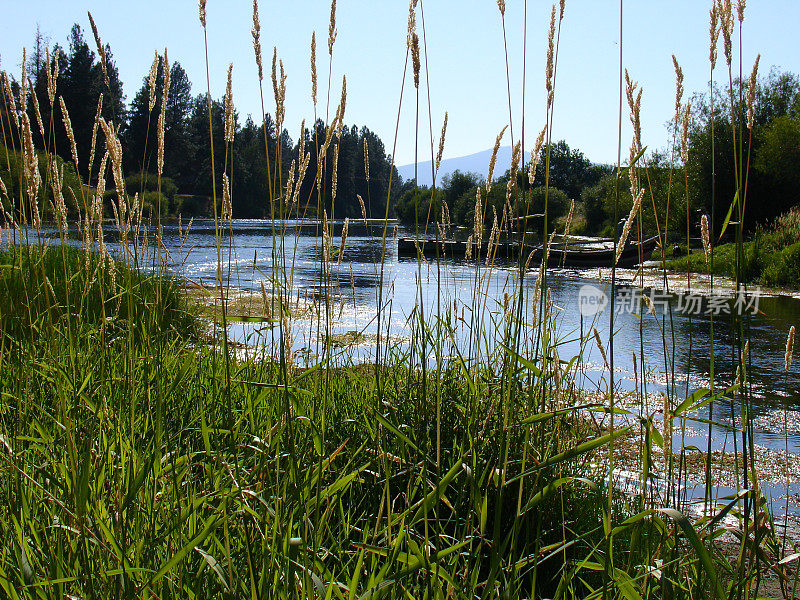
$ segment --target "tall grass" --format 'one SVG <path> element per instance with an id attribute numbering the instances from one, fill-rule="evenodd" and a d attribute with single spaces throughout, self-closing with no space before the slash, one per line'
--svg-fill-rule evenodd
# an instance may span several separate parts
<path id="1" fill-rule="evenodd" d="M 315 176 L 319 224 L 321 309 L 306 323 L 293 296 L 297 249 L 282 217 L 301 182 L 309 159 L 301 146 L 287 182 L 282 181 L 281 156 L 267 172 L 272 232 L 271 268 L 260 291 L 271 333 L 243 350 L 229 340 L 230 261 L 235 249 L 227 178 L 234 134 L 231 85 L 226 98 L 225 171 L 220 209 L 213 171 L 217 269 L 214 293 L 221 308 L 217 335 L 209 338 L 174 274 L 159 218 L 126 193 L 115 126 L 97 118 L 105 147 L 94 178 L 98 188 L 75 191 L 77 224 L 55 215 L 55 242 L 37 213 L 41 187 L 36 153 L 25 144 L 31 125 L 9 108 L 14 97 L 4 94 L 3 141 L 23 158 L 18 187 L 3 197 L 6 226 L 16 234 L 0 258 L 0 588 L 4 597 L 248 598 L 753 598 L 767 576 L 786 598 L 797 594 L 796 547 L 780 536 L 755 476 L 747 355 L 741 351 L 739 382 L 721 391 L 711 388 L 678 389 L 672 322 L 661 321 L 661 339 L 648 340 L 640 327 L 640 357 L 635 358 L 637 411 L 624 409 L 614 377 L 613 301 L 608 339 L 593 326 L 565 333 L 551 291 L 546 242 L 537 264 L 524 252 L 502 288 L 496 250 L 501 233 L 528 239 L 530 214 L 514 214 L 512 206 L 525 206 L 512 176 L 503 215 L 494 215 L 487 244 L 479 189 L 470 255 L 474 262 L 472 292 L 450 299 L 438 254 L 434 265 L 417 256 L 418 302 L 408 321 L 410 342 L 393 343 L 385 270 L 392 237 L 387 220 L 383 227 L 375 312 L 377 341 L 373 359 L 364 365 L 336 354 L 333 331 L 346 233 L 335 243 L 336 196 L 319 186 L 324 170 L 338 168 L 327 149 L 336 145 L 346 106 L 345 81 L 334 117 L 330 118 L 331 70 L 336 33 L 336 0 L 330 16 L 326 135 Z M 693 452 L 672 429 L 676 418 L 682 431 L 701 409 L 743 398 L 741 441 L 734 458 L 744 485 L 730 498 L 714 498 L 710 444 L 698 472 L 706 475 L 705 512 L 695 516 L 679 491 Z M 638 130 L 639 99 L 629 77 L 627 92 L 635 134 L 627 164 L 619 159 L 617 187 L 630 183 L 635 201 L 625 227 L 626 237 L 641 220 L 647 177 Z M 407 56 L 418 120 L 422 85 L 429 86 L 423 1 L 410 3 Z M 552 12 L 547 55 L 545 124 L 532 156 L 552 135 L 560 30 L 568 24 L 563 0 Z M 661 343 L 668 380 L 663 409 L 648 405 L 644 344 Z M 321 345 L 315 360 L 303 364 L 294 357 L 293 331 L 306 326 Z M 594 349 L 602 355 L 604 383 L 587 390 L 582 366 Z M 278 129 L 282 131 L 284 69 L 275 56 L 272 66 Z M 637 486 L 626 491 L 614 466 L 628 456 L 639 470 Z M 449 226 L 443 215 L 418 215 L 419 234 L 434 225 L 438 244 Z M 260 85 L 263 78 L 258 7 L 254 1 L 253 41 Z M 115 181 L 113 223 L 102 213 L 105 180 Z M 427 305 L 421 282 L 432 271 L 437 277 L 435 306 Z M 732 28 L 731 5 L 720 4 L 727 54 Z M 730 210 L 743 222 L 746 174 Z M 742 282 L 744 242 L 739 232 L 735 258 L 737 281 Z M 312 96 L 317 107 L 315 36 L 312 40 Z M 507 67 L 509 130 L 513 128 L 511 73 Z M 522 140 L 514 145 L 515 165 L 525 171 Z M 50 166 L 56 211 L 62 182 Z M 121 241 L 114 257 L 105 244 L 111 232 Z M 207 41 L 206 2 L 201 1 L 199 18 Z M 561 356 L 570 340 L 578 342 L 577 356 Z M 620 132 L 624 93 L 620 55 Z M 69 246 L 71 231 L 77 231 L 83 247 Z M 504 33 L 506 3 L 497 2 Z M 163 123 L 159 120 L 159 155 L 163 155 Z M 739 536 L 733 547 L 721 534 Z"/>

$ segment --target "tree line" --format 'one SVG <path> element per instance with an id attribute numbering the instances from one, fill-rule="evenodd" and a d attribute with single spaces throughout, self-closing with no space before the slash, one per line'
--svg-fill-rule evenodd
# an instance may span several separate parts
<path id="1" fill-rule="evenodd" d="M 191 81 L 179 61 L 170 62 L 170 80 L 164 119 L 164 165 L 159 198 L 156 183 L 158 142 L 157 123 L 161 112 L 164 81 L 163 56 L 154 58 L 155 94 L 151 94 L 150 73 L 145 74 L 141 85 L 128 105 L 111 48 L 104 46 L 106 68 L 90 46 L 80 25 L 74 24 L 65 47 L 55 44 L 50 48 L 39 31 L 26 62 L 26 79 L 31 79 L 25 107 L 19 105 L 21 82 L 9 74 L 8 92 L 17 100 L 13 107 L 6 92 L 0 107 L 4 136 L 1 141 L 9 160 L 0 166 L 0 177 L 13 191 L 16 178 L 7 165 L 19 163 L 20 134 L 15 123 L 24 110 L 29 115 L 35 148 L 56 154 L 67 168 L 67 181 L 78 175 L 84 184 L 96 185 L 100 158 L 94 158 L 90 174 L 90 155 L 100 152 L 102 132 L 96 132 L 95 121 L 99 106 L 100 115 L 115 127 L 123 147 L 123 164 L 128 192 L 140 191 L 145 206 L 160 207 L 163 214 L 213 215 L 212 157 L 209 128 L 217 149 L 224 148 L 224 99 L 209 99 L 206 93 L 193 94 Z M 295 142 L 285 127 L 279 132 L 272 114 L 267 113 L 258 121 L 249 116 L 241 124 L 236 114 L 236 132 L 231 155 L 227 157 L 234 217 L 255 218 L 270 216 L 270 182 L 274 201 L 288 178 L 292 161 L 299 162 L 298 152 L 302 144 L 311 157 L 292 216 L 316 215 L 319 199 L 332 197 L 334 145 L 338 145 L 335 216 L 362 217 L 361 196 L 368 217 L 382 218 L 403 184 L 380 137 L 367 127 L 343 126 L 339 137 L 329 148 L 317 186 L 317 150 L 323 146 L 327 126 L 320 120 L 299 132 Z M 78 160 L 78 174 L 74 173 L 71 145 L 60 109 L 60 99 L 50 102 L 47 84 L 48 56 L 52 74 L 57 62 L 56 90 L 68 109 Z M 223 150 L 214 155 L 218 199 L 222 197 L 221 176 L 226 158 Z M 113 187 L 113 179 L 106 173 L 107 187 Z M 390 173 L 395 192 L 390 197 Z M 47 191 L 40 190 L 46 207 Z"/>

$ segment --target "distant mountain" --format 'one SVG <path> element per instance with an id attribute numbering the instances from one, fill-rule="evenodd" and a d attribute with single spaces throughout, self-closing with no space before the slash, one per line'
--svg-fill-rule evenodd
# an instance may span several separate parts
<path id="1" fill-rule="evenodd" d="M 437 178 L 437 185 L 444 176 L 457 170 L 477 173 L 485 178 L 488 173 L 488 166 L 493 150 L 489 149 L 470 155 L 442 160 Z M 497 177 L 509 169 L 511 164 L 512 150 L 510 146 L 506 146 L 499 149 L 493 176 Z M 431 186 L 432 182 L 431 173 L 431 161 L 419 162 L 418 169 L 418 185 Z M 399 166 L 398 171 L 404 181 L 412 180 L 414 176 L 414 164 Z"/>

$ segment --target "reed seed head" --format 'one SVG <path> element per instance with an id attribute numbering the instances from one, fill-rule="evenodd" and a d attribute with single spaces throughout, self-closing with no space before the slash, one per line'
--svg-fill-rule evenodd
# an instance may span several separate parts
<path id="1" fill-rule="evenodd" d="M 547 125 L 545 125 L 539 134 L 534 145 L 534 148 L 531 153 L 531 159 L 528 172 L 529 185 L 532 187 L 534 183 L 535 179 L 536 170 L 540 161 L 542 148 L 547 130 Z"/>
<path id="2" fill-rule="evenodd" d="M 482 240 L 483 224 L 482 204 L 481 197 L 481 187 L 476 187 L 476 199 L 474 209 L 473 236 L 476 243 L 480 246 Z"/>
<path id="3" fill-rule="evenodd" d="M 338 180 L 338 163 L 340 143 L 334 146 L 334 154 L 333 158 L 331 187 L 332 203 L 336 199 Z"/>
<path id="4" fill-rule="evenodd" d="M 747 125 L 748 129 L 752 130 L 754 122 L 754 110 L 757 85 L 757 78 L 760 59 L 760 54 L 758 54 L 755 61 L 748 84 L 747 95 Z"/>
<path id="5" fill-rule="evenodd" d="M 571 202 L 565 225 L 564 236 L 569 235 L 569 233 L 573 216 L 574 215 L 575 203 L 574 198 Z"/>
<path id="6" fill-rule="evenodd" d="M 330 17 L 329 26 L 329 32 L 328 43 L 329 55 L 332 56 L 333 47 L 337 36 L 336 21 L 336 0 L 332 0 L 331 5 Z"/>
<path id="7" fill-rule="evenodd" d="M 260 38 L 260 33 L 261 29 L 259 15 L 258 4 L 257 0 L 253 0 L 253 26 L 251 33 L 253 40 L 253 45 L 256 63 L 258 70 L 259 81 L 263 81 L 263 69 L 262 50 Z"/>
<path id="8" fill-rule="evenodd" d="M 315 107 L 317 103 L 317 81 L 316 58 L 316 45 L 315 32 L 312 32 L 311 47 L 311 54 L 310 59 L 311 69 L 312 91 L 312 100 Z"/>
<path id="9" fill-rule="evenodd" d="M 609 365 L 607 357 L 599 332 L 595 326 L 593 329 L 593 331 L 597 347 L 600 352 L 602 358 L 607 368 L 609 367 Z"/>
<path id="10" fill-rule="evenodd" d="M 498 153 L 503 135 L 508 127 L 508 125 L 505 125 L 498 135 L 495 142 L 489 164 L 486 185 L 486 194 L 490 192 L 492 183 L 492 179 Z"/>
<path id="11" fill-rule="evenodd" d="M 363 153 L 365 176 L 365 178 L 368 184 L 370 179 L 369 155 L 368 142 L 365 136 L 363 140 Z"/>
<path id="12" fill-rule="evenodd" d="M 23 110 L 21 121 L 22 127 L 24 171 L 26 182 L 26 189 L 29 200 L 32 206 L 32 218 L 34 227 L 38 230 L 40 226 L 40 222 L 38 204 L 38 192 L 41 182 L 40 174 L 38 168 L 38 159 L 35 148 L 33 143 L 31 125 L 27 112 Z"/>
<path id="13" fill-rule="evenodd" d="M 548 97 L 547 102 L 549 108 L 552 104 L 553 90 L 554 80 L 553 82 L 554 72 L 554 48 L 555 38 L 556 16 L 556 9 L 554 4 L 551 13 L 551 17 L 548 38 L 548 46 L 546 64 L 546 89 Z"/>
<path id="14" fill-rule="evenodd" d="M 199 17 L 202 27 L 205 28 L 206 26 L 206 4 L 207 0 L 199 0 Z"/>
<path id="15" fill-rule="evenodd" d="M 732 62 L 732 39 L 734 24 L 734 19 L 732 13 L 732 7 L 731 0 L 721 0 L 721 14 L 720 19 L 721 27 L 721 31 L 723 38 L 723 47 L 727 65 L 730 69 Z"/>
<path id="16" fill-rule="evenodd" d="M 701 221 L 701 234 L 703 247 L 707 266 L 710 265 L 711 257 L 710 237 L 708 220 L 707 215 L 703 214 Z"/>
<path id="17" fill-rule="evenodd" d="M 413 74 L 415 88 L 419 89 L 420 77 L 420 72 L 421 64 L 420 59 L 419 38 L 416 32 L 413 32 L 411 38 L 411 50 Z"/>
<path id="18" fill-rule="evenodd" d="M 744 21 L 745 17 L 746 0 L 737 0 L 737 4 L 736 4 L 738 20 L 741 24 Z"/>
<path id="19" fill-rule="evenodd" d="M 20 126 L 16 103 L 10 83 L 10 79 L 7 73 L 3 71 L 4 79 L 4 88 L 7 100 L 13 120 L 17 129 L 19 129 Z"/>
<path id="20" fill-rule="evenodd" d="M 361 195 L 357 194 L 357 199 L 359 203 L 363 220 L 366 227 L 367 223 L 367 216 L 365 204 Z"/>
<path id="21" fill-rule="evenodd" d="M 412 46 L 412 37 L 416 30 L 416 20 L 415 9 L 417 1 L 415 0 L 410 0 L 409 5 L 408 19 L 407 26 L 407 46 L 410 50 Z"/>
<path id="22" fill-rule="evenodd" d="M 795 326 L 791 326 L 787 337 L 785 353 L 785 369 L 787 372 L 790 370 L 793 356 L 793 352 L 795 333 Z"/>
<path id="23" fill-rule="evenodd" d="M 676 93 L 675 102 L 676 118 L 680 112 L 684 90 L 684 77 L 682 69 L 677 60 L 677 59 L 673 53 L 672 58 L 676 76 Z"/>
<path id="24" fill-rule="evenodd" d="M 73 161 L 77 172 L 78 166 L 78 157 L 76 144 L 71 122 L 67 108 L 64 101 L 63 96 L 59 96 L 59 101 L 62 115 L 62 119 L 70 145 Z"/>
<path id="25" fill-rule="evenodd" d="M 100 57 L 100 64 L 106 85 L 110 90 L 110 83 L 108 74 L 106 53 L 100 37 L 98 29 L 90 12 L 88 12 L 88 16 L 95 40 L 98 53 Z"/>
<path id="26" fill-rule="evenodd" d="M 349 222 L 349 218 L 345 218 L 342 230 L 340 246 L 337 261 L 337 265 L 341 264 L 345 247 L 348 234 Z"/>
<path id="27" fill-rule="evenodd" d="M 439 142 L 439 146 L 436 158 L 435 166 L 435 170 L 438 174 L 442 158 L 445 142 L 446 133 L 448 121 L 448 114 L 446 111 L 445 115 L 441 134 Z"/>
<path id="28" fill-rule="evenodd" d="M 559 21 L 563 20 L 564 16 L 565 8 L 565 0 L 560 0 L 559 19 Z"/>
<path id="29" fill-rule="evenodd" d="M 644 190 L 642 189 L 635 195 L 633 204 L 623 227 L 617 246 L 615 260 L 614 264 L 617 264 L 626 245 L 631 228 L 640 208 L 642 199 L 644 195 Z"/>
<path id="30" fill-rule="evenodd" d="M 503 16 L 505 15 L 506 6 L 505 4 L 505 0 L 497 0 L 497 4 L 502 17 Z"/>
<path id="31" fill-rule="evenodd" d="M 51 62 L 51 58 L 49 48 L 45 48 L 46 58 L 46 80 L 48 97 L 51 107 L 53 106 L 55 99 L 59 69 L 59 53 L 56 51 Z"/>
<path id="32" fill-rule="evenodd" d="M 465 243 L 465 258 L 467 261 L 471 260 L 472 256 L 473 249 L 474 243 L 473 235 L 471 233 Z"/>
<path id="33" fill-rule="evenodd" d="M 223 221 L 227 221 L 230 222 L 232 218 L 232 207 L 230 183 L 227 173 L 223 173 L 222 192 L 223 192 L 222 207 L 221 213 Z"/>
<path id="34" fill-rule="evenodd" d="M 684 164 L 688 164 L 689 155 L 688 132 L 691 114 L 691 102 L 687 102 L 683 112 L 681 132 L 681 156 Z"/>
<path id="35" fill-rule="evenodd" d="M 717 61 L 718 41 L 720 30 L 720 18 L 717 0 L 713 0 L 711 8 L 709 12 L 709 37 L 710 41 L 709 50 L 709 59 L 712 70 L 714 69 Z"/>
<path id="36" fill-rule="evenodd" d="M 152 112 L 156 102 L 156 87 L 157 75 L 160 58 L 157 52 L 155 52 L 148 79 L 148 103 L 149 111 Z"/>
<path id="37" fill-rule="evenodd" d="M 224 102 L 225 123 L 224 134 L 225 143 L 232 143 L 234 139 L 235 123 L 235 114 L 233 102 L 232 79 L 233 64 L 231 62 L 228 67 L 226 92 Z"/>
<path id="38" fill-rule="evenodd" d="M 27 97 L 28 85 L 27 68 L 26 49 L 23 47 L 23 53 L 21 67 L 20 94 L 19 98 L 21 110 L 25 111 L 27 108 Z"/>
<path id="39" fill-rule="evenodd" d="M 42 140 L 45 140 L 45 132 L 39 105 L 37 95 L 34 91 L 31 95 L 32 104 L 34 108 L 35 115 Z M 33 87 L 29 79 L 29 84 L 33 90 Z"/>
<path id="40" fill-rule="evenodd" d="M 90 149 L 88 174 L 91 174 L 95 156 L 97 132 L 99 127 L 99 123 L 102 111 L 103 95 L 102 93 L 99 95 L 96 113 L 93 125 Z"/>

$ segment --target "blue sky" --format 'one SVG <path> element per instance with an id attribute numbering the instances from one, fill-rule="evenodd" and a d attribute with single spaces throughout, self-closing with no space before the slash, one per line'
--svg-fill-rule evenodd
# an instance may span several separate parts
<path id="1" fill-rule="evenodd" d="M 23 45 L 31 48 L 37 23 L 50 41 L 65 44 L 72 23 L 79 22 L 93 46 L 86 10 L 91 10 L 105 42 L 111 45 L 130 101 L 148 71 L 155 51 L 168 47 L 170 59 L 180 61 L 192 81 L 194 94 L 206 90 L 203 38 L 195 1 L 32 0 L 5 4 L 0 25 L 0 67 L 18 75 Z M 444 157 L 462 156 L 489 148 L 508 118 L 502 27 L 495 0 L 428 0 L 424 5 L 433 132 L 438 139 L 445 110 L 450 114 Z M 607 0 L 567 0 L 560 45 L 553 137 L 575 146 L 596 162 L 615 162 L 617 153 L 618 59 L 619 2 Z M 684 69 L 687 94 L 708 87 L 708 0 L 626 0 L 624 10 L 623 63 L 644 89 L 642 108 L 643 140 L 649 149 L 664 148 L 669 138 L 666 125 L 674 110 L 674 74 L 671 57 L 674 52 Z M 392 151 L 406 50 L 407 3 L 403 0 L 339 0 L 332 73 L 332 109 L 338 100 L 342 74 L 348 75 L 347 122 L 368 126 L 382 136 L 388 152 Z M 312 121 L 314 112 L 310 97 L 309 49 L 312 30 L 317 32 L 320 113 L 324 118 L 328 68 L 327 39 L 330 4 L 325 0 L 260 1 L 260 9 L 267 78 L 274 45 L 287 70 L 287 127 L 295 140 L 302 120 Z M 212 95 L 223 95 L 227 65 L 234 62 L 234 97 L 241 117 L 260 114 L 257 74 L 250 37 L 252 2 L 208 0 L 208 28 Z M 757 53 L 761 52 L 761 73 L 774 66 L 800 74 L 800 46 L 797 42 L 800 4 L 797 0 L 749 0 L 743 35 L 743 70 L 747 76 Z M 547 31 L 551 3 L 529 0 L 526 102 L 526 145 L 529 149 L 544 121 L 544 71 Z M 521 131 L 523 0 L 507 0 L 506 14 L 515 136 Z M 405 92 L 395 156 L 400 165 L 414 160 L 414 97 L 409 78 Z M 420 88 L 420 160 L 431 157 L 426 90 Z M 267 112 L 275 112 L 270 81 L 264 85 Z M 716 77 L 727 77 L 721 50 Z M 623 146 L 631 139 L 625 112 Z"/>

